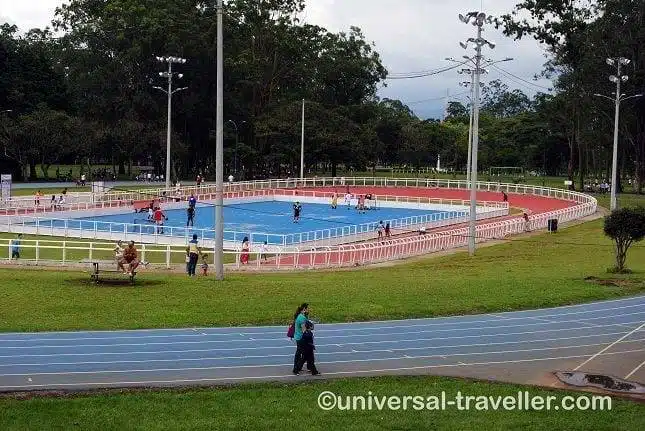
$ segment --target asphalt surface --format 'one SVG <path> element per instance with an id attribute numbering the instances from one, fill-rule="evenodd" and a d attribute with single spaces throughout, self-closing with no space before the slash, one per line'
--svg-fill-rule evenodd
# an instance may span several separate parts
<path id="1" fill-rule="evenodd" d="M 317 377 L 306 375 L 294 376 L 291 372 L 295 346 L 286 336 L 286 327 L 248 327 L 30 333 L 7 333 L 0 335 L 0 391 L 51 390 L 76 390 L 98 388 L 221 384 L 255 381 L 276 381 L 390 374 L 437 374 L 474 377 L 523 383 L 539 383 L 555 370 L 597 371 L 645 383 L 645 296 L 541 310 L 427 319 L 338 324 L 318 324 L 315 331 L 317 365 L 322 374 Z"/>

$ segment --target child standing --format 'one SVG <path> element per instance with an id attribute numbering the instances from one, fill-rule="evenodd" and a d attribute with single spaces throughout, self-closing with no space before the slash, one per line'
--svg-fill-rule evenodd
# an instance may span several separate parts
<path id="1" fill-rule="evenodd" d="M 206 254 L 202 254 L 202 264 L 201 266 L 203 275 L 206 276 L 208 275 L 208 268 L 209 266 L 207 262 L 207 256 Z"/>
<path id="2" fill-rule="evenodd" d="M 306 361 L 307 367 L 311 372 L 312 375 L 318 375 L 320 374 L 315 365 L 315 359 L 314 352 L 315 348 L 313 332 L 313 323 L 308 320 L 305 324 L 305 330 L 303 333 L 301 340 L 305 346 L 303 350 L 303 354 L 296 369 L 300 370 Z"/>
<path id="3" fill-rule="evenodd" d="M 267 241 L 264 241 L 260 248 L 260 259 L 265 261 L 266 263 L 267 259 L 267 255 L 268 249 Z"/>

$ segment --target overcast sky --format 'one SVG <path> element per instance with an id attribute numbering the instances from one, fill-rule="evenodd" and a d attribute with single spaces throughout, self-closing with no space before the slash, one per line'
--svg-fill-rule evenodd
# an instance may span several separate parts
<path id="1" fill-rule="evenodd" d="M 305 22 L 322 26 L 333 32 L 347 31 L 351 25 L 361 28 L 367 40 L 374 42 L 389 73 L 396 74 L 436 69 L 450 64 L 445 58 L 450 56 L 460 60 L 463 55 L 472 55 L 474 51 L 470 48 L 466 51 L 459 47 L 459 42 L 475 36 L 476 27 L 462 23 L 457 19 L 458 14 L 479 10 L 497 16 L 510 11 L 518 0 L 307 0 L 307 8 L 303 16 Z M 531 95 L 538 91 L 546 91 L 551 83 L 547 81 L 534 81 L 533 77 L 541 71 L 545 58 L 539 45 L 532 39 L 516 41 L 506 38 L 492 27 L 483 34 L 485 38 L 496 43 L 494 51 L 484 47 L 483 55 L 493 60 L 514 57 L 513 61 L 503 63 L 498 66 L 516 77 L 506 75 L 493 68 L 482 80 L 502 79 L 510 88 L 518 88 Z M 465 88 L 458 86 L 459 82 L 469 79 L 453 70 L 438 75 L 415 79 L 399 80 L 387 80 L 387 86 L 379 90 L 379 96 L 402 100 L 421 118 L 441 118 L 447 98 L 465 101 Z M 64 0 L 0 0 L 0 20 L 15 24 L 22 30 L 49 25 L 56 9 Z"/>

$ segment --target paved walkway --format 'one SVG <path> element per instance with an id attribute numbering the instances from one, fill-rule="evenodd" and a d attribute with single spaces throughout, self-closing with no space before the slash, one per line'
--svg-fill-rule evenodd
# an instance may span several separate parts
<path id="1" fill-rule="evenodd" d="M 472 377 L 528 384 L 557 385 L 552 373 L 558 370 L 577 370 L 604 373 L 645 383 L 645 295 L 631 298 L 539 310 L 427 319 L 337 324 L 320 324 L 316 325 L 317 363 L 322 375 L 315 378 L 407 374 L 433 374 Z M 286 327 L 243 327 L 37 333 L 9 333 L 0 335 L 0 391 L 44 390 L 216 384 L 255 381 L 296 381 L 313 377 L 291 375 L 294 345 L 286 336 Z"/>

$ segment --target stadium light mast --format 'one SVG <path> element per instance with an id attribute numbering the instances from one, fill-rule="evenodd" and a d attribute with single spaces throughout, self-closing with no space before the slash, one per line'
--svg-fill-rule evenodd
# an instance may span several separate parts
<path id="1" fill-rule="evenodd" d="M 187 87 L 179 88 L 173 91 L 172 88 L 172 83 L 173 75 L 180 79 L 183 78 L 183 74 L 179 73 L 174 73 L 172 70 L 172 64 L 182 64 L 186 63 L 186 59 L 178 57 L 168 56 L 166 57 L 156 57 L 157 61 L 168 64 L 168 71 L 159 73 L 160 77 L 167 78 L 168 84 L 167 90 L 157 86 L 153 87 L 167 94 L 167 135 L 166 158 L 166 178 L 165 185 L 166 191 L 169 191 L 171 186 L 170 178 L 171 166 L 171 134 L 172 102 L 172 95 L 177 92 L 187 89 Z"/>
<path id="2" fill-rule="evenodd" d="M 614 101 L 615 105 L 615 110 L 612 164 L 612 175 L 610 193 L 610 210 L 613 211 L 617 209 L 617 201 L 616 194 L 618 182 L 617 175 L 618 140 L 619 119 L 620 105 L 622 101 L 643 96 L 643 94 L 638 94 L 626 97 L 626 95 L 621 93 L 621 83 L 628 80 L 628 75 L 621 75 L 621 68 L 630 64 L 632 60 L 622 57 L 616 58 L 607 58 L 606 62 L 610 66 L 616 66 L 617 70 L 616 75 L 610 75 L 609 80 L 616 85 L 615 99 L 599 94 L 595 94 L 595 96 L 607 98 Z"/>
<path id="3" fill-rule="evenodd" d="M 223 219 L 223 0 L 218 0 L 217 5 L 217 48 L 216 53 L 217 57 L 216 98 L 216 161 L 215 165 L 216 175 L 215 229 L 215 247 L 214 260 L 216 279 L 220 281 L 224 279 L 223 254 L 223 228 L 224 224 Z"/>
<path id="4" fill-rule="evenodd" d="M 304 183 L 304 151 L 305 129 L 305 99 L 302 99 L 302 103 L 301 136 L 301 142 L 300 165 L 300 177 L 301 183 Z"/>
<path id="5" fill-rule="evenodd" d="M 470 207 L 469 240 L 469 253 L 472 257 L 475 253 L 476 233 L 476 223 L 477 219 L 476 208 L 477 174 L 477 159 L 479 138 L 478 134 L 479 122 L 480 76 L 482 72 L 481 66 L 482 60 L 482 47 L 486 45 L 491 49 L 495 49 L 495 44 L 482 38 L 483 27 L 485 23 L 493 24 L 494 19 L 483 12 L 470 12 L 465 15 L 459 15 L 459 20 L 466 24 L 472 23 L 477 29 L 477 38 L 469 38 L 465 43 L 460 41 L 460 46 L 464 49 L 468 48 L 469 44 L 474 44 L 476 53 L 473 86 L 474 86 L 473 113 L 473 122 L 471 167 Z"/>

